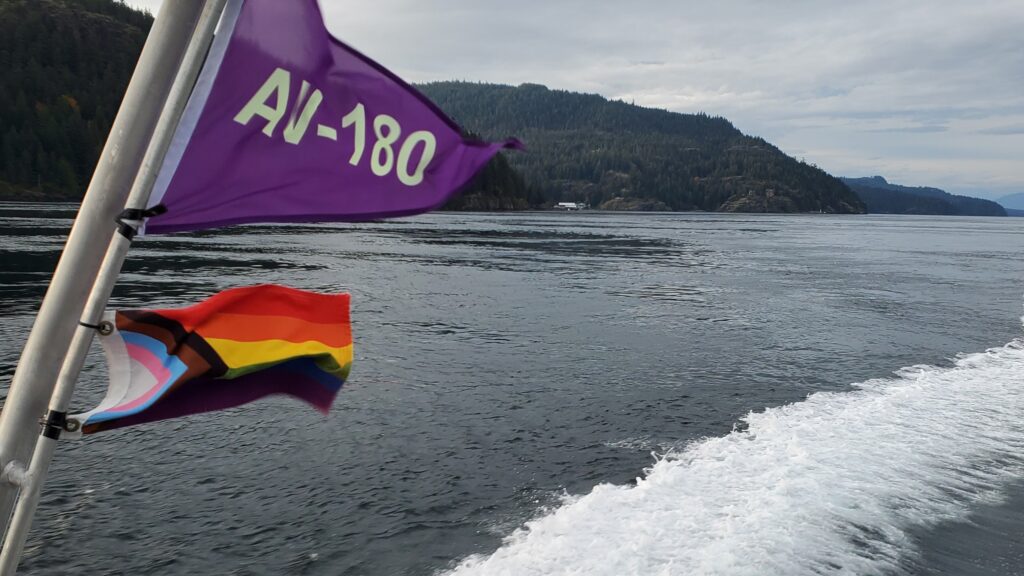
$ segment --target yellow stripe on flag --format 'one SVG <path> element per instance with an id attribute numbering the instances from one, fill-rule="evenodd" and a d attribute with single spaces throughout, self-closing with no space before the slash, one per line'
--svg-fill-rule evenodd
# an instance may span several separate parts
<path id="1" fill-rule="evenodd" d="M 340 369 L 352 362 L 353 353 L 352 344 L 340 347 L 330 347 L 321 342 L 313 340 L 299 343 L 290 342 L 285 340 L 269 339 L 256 342 L 243 342 L 225 339 L 205 338 L 206 342 L 215 350 L 231 371 L 253 366 L 270 364 L 301 357 L 328 355 L 336 361 Z"/>

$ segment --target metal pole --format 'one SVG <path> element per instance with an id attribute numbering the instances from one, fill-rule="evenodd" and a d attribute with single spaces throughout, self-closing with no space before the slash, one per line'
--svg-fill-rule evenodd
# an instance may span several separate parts
<path id="1" fill-rule="evenodd" d="M 30 466 L 26 471 L 17 473 L 13 479 L 21 489 L 0 553 L 0 576 L 14 576 L 31 526 L 45 478 L 60 434 L 59 422 L 53 426 L 44 426 L 42 433 L 38 435 Z M 98 319 L 87 323 L 96 325 L 132 241 L 119 234 L 114 234 L 83 315 L 83 322 L 87 318 Z M 56 389 L 50 403 L 50 414 L 63 413 L 66 409 L 93 337 L 93 329 L 79 325 L 74 334 L 69 352 L 63 364 Z M 105 294 L 101 301 L 100 292 Z"/>
<path id="2" fill-rule="evenodd" d="M 181 64 L 126 204 L 127 209 L 144 209 L 147 205 L 150 194 L 209 48 L 216 27 L 227 0 L 206 0 L 204 8 Z M 0 575 L 13 575 L 17 567 L 32 521 L 42 488 L 56 445 L 60 430 L 51 422 L 37 438 L 36 447 L 26 474 L 20 475 L 21 491 L 0 557 Z M 117 232 L 112 238 L 82 315 L 82 323 L 95 325 L 99 323 L 130 246 L 131 238 Z M 61 420 L 69 403 L 94 335 L 94 329 L 84 326 L 80 323 L 75 331 L 68 354 L 64 361 L 53 396 L 50 401 L 50 415 L 58 415 Z"/>
<path id="3" fill-rule="evenodd" d="M 137 175 L 144 154 L 204 5 L 203 0 L 177 0 L 164 3 L 149 35 L 92 179 L 12 380 L 9 393 L 0 416 L 0 519 L 6 527 L 19 489 L 18 480 L 26 481 L 26 470 L 39 430 L 39 421 L 53 392 L 58 373 L 68 352 L 70 342 L 110 240 L 113 223 L 124 207 L 129 190 Z"/>

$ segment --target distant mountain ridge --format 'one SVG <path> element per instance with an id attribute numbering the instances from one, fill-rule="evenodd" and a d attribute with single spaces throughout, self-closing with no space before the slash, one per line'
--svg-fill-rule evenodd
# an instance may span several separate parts
<path id="1" fill-rule="evenodd" d="M 1017 193 L 1001 197 L 995 201 L 1005 208 L 1015 210 L 1024 210 L 1024 193 Z"/>
<path id="2" fill-rule="evenodd" d="M 927 187 L 911 187 L 892 184 L 880 175 L 871 177 L 853 178 L 845 177 L 841 178 L 865 203 L 869 213 L 993 216 L 1007 216 L 1007 211 L 994 201 L 952 194 L 937 188 Z"/>
<path id="3" fill-rule="evenodd" d="M 636 106 L 595 95 L 553 90 L 534 84 L 514 86 L 461 82 L 434 82 L 416 86 L 468 130 L 492 139 L 514 135 L 526 142 L 528 153 L 507 155 L 510 165 L 521 173 L 529 186 L 539 189 L 549 201 L 574 201 L 608 209 L 661 209 L 748 212 L 806 212 L 863 213 L 864 205 L 846 185 L 818 168 L 789 157 L 762 139 L 744 135 L 726 119 L 702 114 L 684 114 Z"/>

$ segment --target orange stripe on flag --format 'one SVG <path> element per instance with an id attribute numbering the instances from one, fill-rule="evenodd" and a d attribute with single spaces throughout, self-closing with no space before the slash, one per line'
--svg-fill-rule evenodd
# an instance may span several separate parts
<path id="1" fill-rule="evenodd" d="M 224 339 L 242 342 L 252 342 L 275 339 L 295 343 L 318 341 L 330 347 L 338 348 L 352 343 L 351 328 L 348 323 L 323 324 L 309 322 L 298 318 L 282 316 L 258 316 L 246 314 L 223 313 L 207 319 L 203 324 L 196 327 L 195 331 L 205 339 Z"/>

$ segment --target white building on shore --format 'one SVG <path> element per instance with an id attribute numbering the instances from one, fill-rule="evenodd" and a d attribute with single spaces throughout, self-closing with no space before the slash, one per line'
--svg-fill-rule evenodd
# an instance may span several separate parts
<path id="1" fill-rule="evenodd" d="M 585 209 L 589 207 L 586 203 L 568 202 L 558 202 L 554 208 L 558 210 L 565 210 L 570 211 L 581 210 Z"/>

